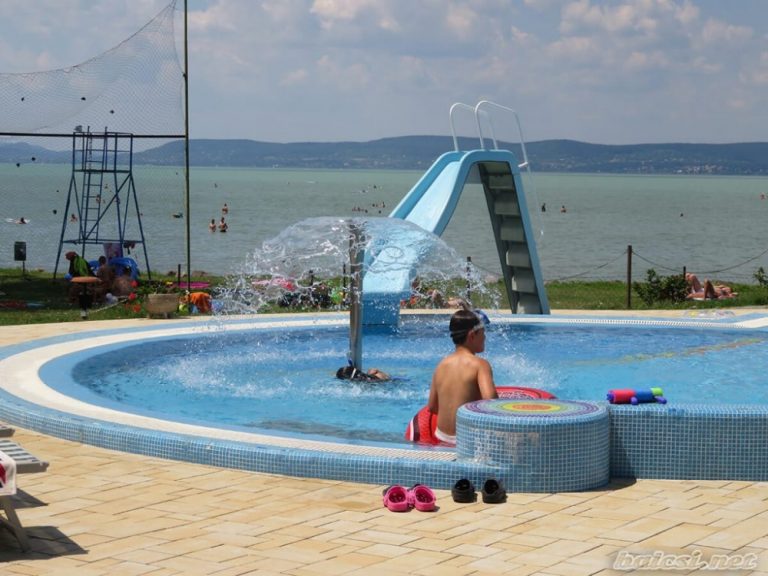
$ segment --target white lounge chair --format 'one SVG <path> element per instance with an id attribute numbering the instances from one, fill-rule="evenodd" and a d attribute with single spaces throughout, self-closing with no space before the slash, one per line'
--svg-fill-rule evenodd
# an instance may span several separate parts
<path id="1" fill-rule="evenodd" d="M 49 464 L 26 451 L 19 445 L 7 439 L 0 439 L 0 450 L 15 461 L 17 474 L 32 473 L 46 472 Z M 23 551 L 28 552 L 31 548 L 29 540 L 16 512 L 12 496 L 0 496 L 0 506 L 5 514 L 5 519 L 0 515 L 0 525 L 7 527 L 17 539 Z"/>

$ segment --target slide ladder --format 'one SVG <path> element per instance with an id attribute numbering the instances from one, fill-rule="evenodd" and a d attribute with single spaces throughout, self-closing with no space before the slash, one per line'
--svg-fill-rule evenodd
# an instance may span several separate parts
<path id="1" fill-rule="evenodd" d="M 530 216 L 520 172 L 520 165 L 512 151 L 496 149 L 480 149 L 469 151 L 453 151 L 441 155 L 410 191 L 393 210 L 390 217 L 409 221 L 439 236 L 443 233 L 454 212 L 466 183 L 478 183 L 482 185 L 511 310 L 515 314 L 549 314 L 549 306 L 541 272 Z M 410 273 L 403 271 L 397 273 L 377 272 L 372 268 L 366 273 L 363 285 L 363 324 L 397 325 L 399 317 L 399 303 L 410 296 L 410 287 L 418 266 L 419 254 L 409 254 L 408 238 L 402 238 L 398 246 L 411 261 Z"/>

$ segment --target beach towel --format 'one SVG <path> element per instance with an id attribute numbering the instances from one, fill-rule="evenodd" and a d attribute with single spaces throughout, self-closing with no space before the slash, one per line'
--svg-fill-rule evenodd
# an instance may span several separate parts
<path id="1" fill-rule="evenodd" d="M 0 496 L 5 496 L 14 495 L 16 492 L 16 464 L 14 460 L 1 451 L 0 452 Z"/>

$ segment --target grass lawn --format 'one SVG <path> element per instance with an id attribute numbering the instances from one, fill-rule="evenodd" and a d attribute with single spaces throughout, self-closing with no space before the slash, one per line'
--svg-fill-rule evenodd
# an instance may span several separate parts
<path id="1" fill-rule="evenodd" d="M 23 275 L 20 269 L 0 269 L 0 325 L 80 321 L 79 306 L 68 301 L 68 282 L 62 278 L 53 279 L 50 272 L 33 271 Z M 602 310 L 627 310 L 627 289 L 625 283 L 618 281 L 593 281 L 589 282 L 554 282 L 547 285 L 547 293 L 551 309 Z M 633 290 L 631 297 L 631 308 L 636 310 L 649 309 L 701 309 L 743 306 L 768 306 L 768 289 L 759 285 L 731 285 L 740 294 L 736 299 L 696 302 L 687 301 L 679 303 L 655 302 L 650 306 L 643 302 Z M 146 317 L 146 313 L 136 302 L 97 307 L 91 310 L 89 320 L 101 320 Z M 498 307 L 503 308 L 508 306 L 502 283 L 500 282 L 490 289 L 500 295 Z M 192 281 L 209 281 L 214 294 L 216 285 L 225 281 L 222 277 L 192 278 Z M 175 277 L 154 275 L 153 283 L 163 284 L 175 281 Z M 480 296 L 474 304 L 480 307 L 489 307 L 493 305 L 490 299 Z M 269 312 L 287 311 L 292 312 L 297 309 L 274 307 Z M 146 291 L 146 283 L 140 283 L 139 292 Z M 457 285 L 457 294 L 462 291 Z"/>
<path id="2" fill-rule="evenodd" d="M 23 276 L 20 269 L 0 269 L 0 321 L 0 325 L 67 322 L 80 320 L 80 310 L 78 304 L 69 302 L 68 295 L 70 283 L 61 277 L 53 279 L 51 272 L 32 271 Z M 89 320 L 101 320 L 146 317 L 146 312 L 137 304 L 125 302 L 110 306 L 104 305 L 94 305 L 89 314 Z M 175 277 L 153 275 L 153 285 L 157 283 L 163 284 L 175 281 Z M 202 280 L 220 283 L 220 278 L 193 278 L 194 281 Z"/>

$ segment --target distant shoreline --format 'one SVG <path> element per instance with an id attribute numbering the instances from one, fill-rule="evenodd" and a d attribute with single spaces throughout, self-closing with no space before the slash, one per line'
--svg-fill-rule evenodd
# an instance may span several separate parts
<path id="1" fill-rule="evenodd" d="M 768 142 L 717 144 L 666 143 L 662 144 L 605 145 L 566 140 L 546 140 L 526 143 L 526 150 L 533 172 L 546 172 L 598 174 L 662 174 L 768 176 Z M 442 154 L 453 149 L 453 139 L 448 136 L 405 136 L 364 142 L 333 142 L 275 143 L 238 139 L 190 139 L 190 165 L 194 167 L 321 169 L 425 170 Z M 8 142 L 0 141 L 0 163 L 27 163 L 32 158 L 41 163 L 71 163 L 71 151 L 56 151 L 48 149 L 33 136 Z M 184 143 L 179 139 L 134 154 L 134 163 L 138 165 L 169 166 L 184 166 Z M 463 151 L 479 148 L 477 138 L 459 138 L 459 146 Z M 519 144 L 499 143 L 500 147 L 508 148 L 521 157 Z"/>

